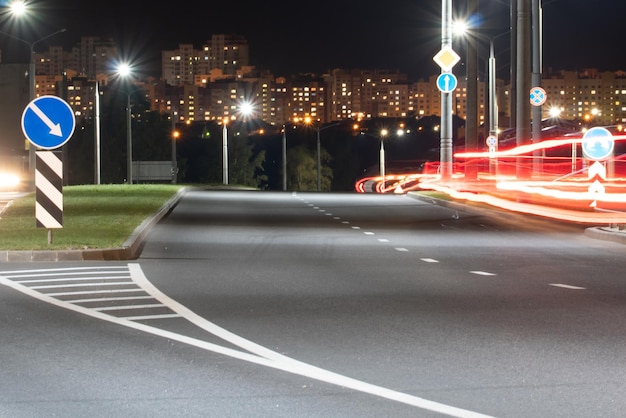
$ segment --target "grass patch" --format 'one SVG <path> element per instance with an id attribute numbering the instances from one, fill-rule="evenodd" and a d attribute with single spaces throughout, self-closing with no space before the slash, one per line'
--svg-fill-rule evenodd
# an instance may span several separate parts
<path id="1" fill-rule="evenodd" d="M 0 250 L 57 250 L 111 248 L 121 246 L 137 227 L 148 217 L 154 213 L 183 186 L 179 185 L 121 185 L 99 185 L 67 186 L 63 188 L 63 228 L 52 229 L 53 242 L 48 245 L 48 229 L 36 227 L 35 210 L 35 192 L 16 200 L 0 217 Z"/>

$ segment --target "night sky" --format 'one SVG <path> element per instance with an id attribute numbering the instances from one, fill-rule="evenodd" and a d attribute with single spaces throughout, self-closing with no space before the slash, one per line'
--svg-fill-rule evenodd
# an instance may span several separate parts
<path id="1" fill-rule="evenodd" d="M 68 48 L 77 43 L 81 36 L 106 36 L 114 38 L 124 55 L 131 58 L 147 72 L 159 75 L 160 69 L 160 50 L 175 49 L 180 43 L 193 43 L 197 48 L 213 34 L 224 33 L 240 34 L 246 37 L 250 46 L 251 64 L 270 70 L 278 76 L 303 72 L 322 72 L 334 68 L 396 69 L 408 73 L 412 80 L 439 72 L 432 59 L 441 46 L 441 0 L 400 0 L 372 1 L 318 0 L 307 3 L 279 0 L 260 2 L 173 2 L 168 5 L 153 1 L 138 0 L 95 2 L 83 0 L 30 1 L 36 11 L 29 24 L 16 24 L 3 16 L 0 20 L 0 31 L 31 41 L 65 27 L 67 32 L 50 38 L 50 43 Z M 543 0 L 544 43 L 543 58 L 544 73 L 548 68 L 573 70 L 594 67 L 603 70 L 626 70 L 626 49 L 623 45 L 625 37 L 623 21 L 626 17 L 626 2 L 611 0 L 580 1 L 570 0 Z M 508 0 L 480 0 L 479 20 L 484 33 L 491 36 L 507 31 L 510 25 Z M 27 49 L 25 43 L 15 42 L 0 33 L 0 46 L 3 50 L 4 62 L 10 62 L 15 48 Z M 506 67 L 510 50 L 507 38 L 503 37 L 495 44 L 499 67 Z M 454 1 L 455 16 L 461 14 L 467 1 Z M 46 42 L 40 42 L 35 50 L 46 48 Z M 455 43 L 454 47 L 463 56 L 462 46 Z"/>

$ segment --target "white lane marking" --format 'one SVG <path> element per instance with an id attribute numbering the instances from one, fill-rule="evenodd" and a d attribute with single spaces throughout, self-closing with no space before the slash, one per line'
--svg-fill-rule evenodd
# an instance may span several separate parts
<path id="1" fill-rule="evenodd" d="M 106 307 L 92 308 L 98 311 L 104 312 L 105 311 L 128 310 L 132 309 L 151 308 L 159 308 L 166 307 L 165 305 L 158 303 L 160 304 L 154 304 L 132 305 L 128 305 L 110 306 Z"/>
<path id="2" fill-rule="evenodd" d="M 356 226 L 352 226 L 352 229 L 358 230 L 362 229 L 360 227 Z"/>
<path id="3" fill-rule="evenodd" d="M 429 258 L 422 258 L 419 260 L 421 260 L 428 263 L 438 263 L 439 261 L 435 259 Z"/>
<path id="4" fill-rule="evenodd" d="M 334 220 L 337 220 L 342 219 L 340 217 L 336 216 L 333 217 Z"/>
<path id="5" fill-rule="evenodd" d="M 348 224 L 351 222 L 347 221 L 342 221 L 342 224 Z"/>
<path id="6" fill-rule="evenodd" d="M 387 243 L 390 241 L 387 239 L 382 238 L 377 240 L 380 242 Z"/>
<path id="7" fill-rule="evenodd" d="M 367 235 L 375 235 L 375 233 L 373 232 L 368 231 L 364 231 L 364 234 Z"/>
<path id="8" fill-rule="evenodd" d="M 320 368 L 288 357 L 243 338 L 207 320 L 161 292 L 146 278 L 138 263 L 128 264 L 128 268 L 135 283 L 154 298 L 171 309 L 175 314 L 121 318 L 51 297 L 9 279 L 0 272 L 0 283 L 42 301 L 92 317 L 173 340 L 203 349 L 242 360 L 344 387 L 450 416 L 464 418 L 489 418 L 489 416 L 471 411 L 432 401 L 361 381 Z M 248 353 L 171 332 L 134 321 L 138 320 L 175 317 L 179 315 L 204 330 L 249 352 Z"/>
<path id="9" fill-rule="evenodd" d="M 395 248 L 396 251 L 402 252 L 406 252 L 410 251 L 406 248 L 400 247 Z"/>
<path id="10" fill-rule="evenodd" d="M 493 273 L 482 271 L 470 271 L 470 273 L 478 275 L 489 276 L 493 276 L 497 274 Z"/>
<path id="11" fill-rule="evenodd" d="M 552 286 L 557 287 L 574 290 L 586 290 L 586 288 L 584 287 L 575 286 L 571 285 L 555 283 L 551 283 L 548 285 Z"/>

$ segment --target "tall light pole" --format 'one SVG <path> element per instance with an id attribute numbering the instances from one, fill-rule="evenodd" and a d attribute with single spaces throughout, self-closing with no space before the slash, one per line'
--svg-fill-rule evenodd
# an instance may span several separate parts
<path id="1" fill-rule="evenodd" d="M 95 84 L 94 110 L 95 110 L 94 120 L 95 138 L 95 182 L 98 186 L 101 182 L 101 158 L 100 117 L 100 103 L 99 84 L 97 80 Z"/>
<path id="2" fill-rule="evenodd" d="M 283 173 L 282 186 L 283 191 L 287 191 L 287 161 L 286 138 L 286 127 L 288 122 L 283 123 L 282 142 L 282 169 Z"/>
<path id="3" fill-rule="evenodd" d="M 36 88 L 35 81 L 35 72 L 34 49 L 37 44 L 53 36 L 66 31 L 65 28 L 49 34 L 33 42 L 17 37 L 4 31 L 0 31 L 0 34 L 3 34 L 8 37 L 24 43 L 29 46 L 29 68 L 28 72 L 29 76 L 29 102 L 35 98 L 35 92 Z M 36 150 L 32 143 L 29 147 L 29 190 L 33 191 L 35 188 L 35 170 Z M 14 9 L 13 13 L 17 13 Z"/>
<path id="4" fill-rule="evenodd" d="M 222 140 L 223 156 L 223 185 L 229 185 L 228 172 L 228 134 L 227 130 L 228 118 L 224 117 L 223 120 L 223 136 Z"/>
<path id="5" fill-rule="evenodd" d="M 453 128 L 452 117 L 452 98 L 451 93 L 442 91 L 441 94 L 441 116 L 440 139 L 440 172 L 442 180 L 450 180 L 452 176 L 452 132 Z M 442 0 L 442 20 L 441 43 L 441 52 L 447 51 L 449 56 L 452 50 L 452 0 Z M 452 67 L 446 68 L 442 67 L 442 74 L 448 73 Z"/>
<path id="6" fill-rule="evenodd" d="M 316 136 L 317 144 L 316 142 L 317 154 L 317 192 L 321 191 L 321 143 L 320 136 L 321 136 L 320 132 L 326 129 L 339 125 L 339 123 L 333 123 L 329 125 L 323 126 L 318 125 L 320 124 L 314 124 L 310 117 L 305 117 L 305 124 L 312 125 L 316 132 Z"/>
<path id="7" fill-rule="evenodd" d="M 496 144 L 493 150 L 497 151 L 498 123 L 498 110 L 496 84 L 497 83 L 496 62 L 494 47 L 495 40 L 500 37 L 509 34 L 510 31 L 506 31 L 491 37 L 489 37 L 481 33 L 472 31 L 464 24 L 461 23 L 455 26 L 455 32 L 460 35 L 464 35 L 488 41 L 489 45 L 488 72 L 487 70 L 488 88 L 488 105 L 489 127 L 489 136 L 496 138 Z"/>
<path id="8" fill-rule="evenodd" d="M 133 184 L 133 175 L 132 152 L 133 148 L 132 143 L 132 127 L 131 123 L 132 119 L 131 96 L 133 93 L 145 89 L 141 87 L 126 92 L 127 99 L 126 106 L 127 138 L 127 184 Z M 118 74 L 123 78 L 129 78 L 132 74 L 132 68 L 129 64 L 121 63 L 117 69 Z"/>
<path id="9" fill-rule="evenodd" d="M 178 170 L 177 163 L 177 146 L 176 142 L 180 136 L 180 132 L 176 128 L 176 118 L 177 112 L 173 109 L 171 119 L 172 117 L 171 126 L 172 131 L 171 134 L 171 151 L 172 155 L 171 170 L 171 176 L 172 174 L 171 183 L 176 185 L 177 179 L 177 174 Z"/>
<path id="10" fill-rule="evenodd" d="M 381 129 L 380 134 L 380 141 L 379 162 L 380 166 L 381 186 L 381 192 L 384 193 L 385 183 L 385 160 L 384 139 L 388 133 L 388 129 Z"/>
<path id="11" fill-rule="evenodd" d="M 223 185 L 229 185 L 228 150 L 228 133 L 227 126 L 229 121 L 229 117 L 224 117 L 223 120 Z M 243 102 L 238 106 L 237 113 L 244 118 L 248 116 L 253 112 L 253 108 L 251 103 L 247 102 Z"/>
<path id="12" fill-rule="evenodd" d="M 131 121 L 132 117 L 131 112 L 131 99 L 130 101 L 131 92 L 127 92 L 127 97 L 126 114 L 127 130 L 127 184 L 133 184 L 132 161 L 132 132 Z"/>

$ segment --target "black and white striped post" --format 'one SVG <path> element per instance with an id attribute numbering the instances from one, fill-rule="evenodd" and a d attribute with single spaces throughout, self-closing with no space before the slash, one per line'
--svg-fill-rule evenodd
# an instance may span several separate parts
<path id="1" fill-rule="evenodd" d="M 36 151 L 36 167 L 35 176 L 36 198 L 35 216 L 37 227 L 48 229 L 48 244 L 52 244 L 52 229 L 63 227 L 63 172 L 62 151 Z"/>
<path id="2" fill-rule="evenodd" d="M 43 150 L 36 151 L 35 166 L 35 180 L 36 202 L 35 214 L 37 227 L 48 228 L 48 244 L 52 244 L 52 229 L 63 227 L 63 164 L 61 151 L 49 151 L 63 146 L 71 137 L 75 128 L 75 118 L 72 110 L 68 103 L 55 96 L 42 96 L 31 101 L 25 109 L 22 115 L 22 130 L 32 145 Z"/>

